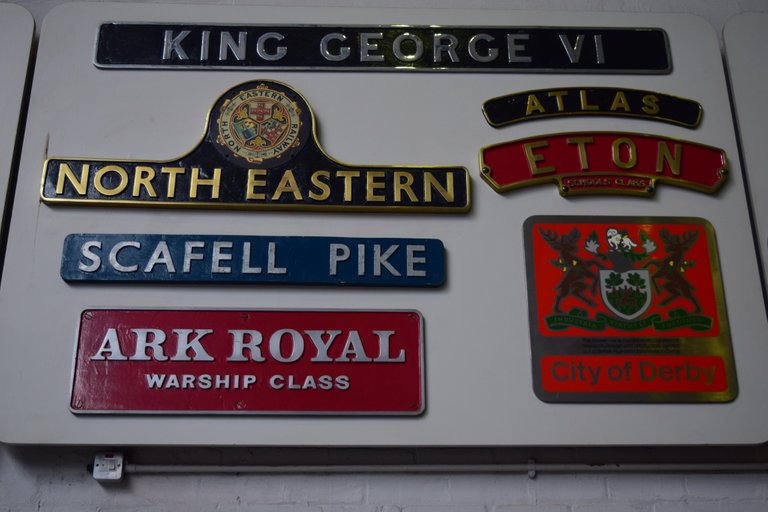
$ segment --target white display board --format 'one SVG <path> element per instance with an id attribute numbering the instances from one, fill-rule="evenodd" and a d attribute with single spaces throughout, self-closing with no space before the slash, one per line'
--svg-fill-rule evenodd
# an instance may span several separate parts
<path id="1" fill-rule="evenodd" d="M 768 359 L 767 326 L 728 96 L 716 33 L 704 20 L 692 16 L 614 13 L 549 13 L 480 10 L 332 9 L 75 3 L 51 10 L 43 25 L 0 300 L 0 441 L 15 443 L 145 445 L 436 446 L 745 444 L 768 440 L 768 407 L 764 399 Z M 356 417 L 161 415 L 75 415 L 68 409 L 79 318 L 84 309 L 99 308 L 159 308 L 417 310 L 424 316 L 426 410 L 413 417 Z M 716 234 L 739 389 L 736 400 L 726 403 L 564 404 L 541 402 L 533 392 L 523 225 L 531 215 L 702 217 L 710 222 Z M 40 202 L 40 177 L 46 157 L 165 160 L 185 154 L 200 140 L 208 110 L 221 93 L 242 82 L 259 79 L 282 81 L 300 91 L 313 107 L 323 148 L 339 161 L 373 165 L 459 165 L 470 170 L 473 204 L 470 213 L 445 215 L 152 209 L 47 205 Z M 401 73 L 392 72 L 108 70 L 93 66 L 94 44 L 100 23 L 116 21 L 281 24 L 376 25 L 659 27 L 667 32 L 673 65 L 671 74 Z M 383 237 L 428 237 L 442 239 L 448 255 L 448 284 L 438 289 L 351 289 L 207 285 L 66 284 L 59 275 L 62 245 L 67 234 L 88 232 Z M 554 185 L 527 188 L 501 195 L 480 179 L 479 149 L 501 142 L 546 134 L 588 130 L 652 133 L 722 148 L 728 156 L 731 176 L 715 196 L 662 184 L 653 197 L 601 196 L 562 198 Z M 479 110 L 484 100 L 541 87 L 625 86 L 699 100 L 705 113 L 697 130 L 638 119 L 568 117 L 547 119 L 497 130 L 488 125 Z"/>
<path id="2" fill-rule="evenodd" d="M 727 66 L 730 77 L 734 106 L 744 160 L 743 164 L 751 195 L 758 249 L 762 259 L 763 269 L 768 268 L 768 208 L 762 195 L 768 185 L 768 177 L 764 171 L 768 157 L 768 150 L 764 142 L 763 128 L 768 111 L 768 106 L 761 98 L 764 89 L 763 85 L 768 77 L 768 58 L 762 50 L 768 42 L 768 16 L 764 13 L 745 13 L 734 17 L 726 24 L 724 32 Z"/>
<path id="3" fill-rule="evenodd" d="M 0 200 L 5 201 L 9 178 L 14 171 L 11 167 L 17 136 L 18 125 L 27 73 L 31 43 L 34 32 L 34 22 L 29 12 L 19 5 L 2 3 L 0 7 L 0 65 L 4 71 L 0 75 L 0 116 L 3 120 L 0 124 Z M 3 218 L 5 213 L 3 208 Z"/>

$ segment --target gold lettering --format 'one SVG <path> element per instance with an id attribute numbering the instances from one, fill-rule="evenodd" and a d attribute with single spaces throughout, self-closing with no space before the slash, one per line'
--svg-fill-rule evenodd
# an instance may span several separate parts
<path id="1" fill-rule="evenodd" d="M 78 194 L 82 195 L 86 195 L 87 191 L 87 185 L 90 168 L 90 164 L 81 164 L 81 175 L 79 180 L 67 163 L 60 163 L 57 183 L 56 188 L 56 194 L 62 194 L 64 190 L 65 178 L 74 187 Z"/>
<path id="2" fill-rule="evenodd" d="M 556 171 L 554 166 L 539 167 L 538 163 L 544 160 L 545 156 L 541 154 L 535 154 L 534 150 L 548 147 L 548 142 L 545 140 L 522 144 L 526 156 L 531 174 L 536 175 L 550 173 Z"/>
<path id="3" fill-rule="evenodd" d="M 580 170 L 584 171 L 589 168 L 589 164 L 586 149 L 586 144 L 594 143 L 593 137 L 574 137 L 566 139 L 567 144 L 576 144 L 578 149 L 580 165 Z"/>
<path id="4" fill-rule="evenodd" d="M 631 169 L 637 164 L 636 146 L 632 139 L 621 137 L 614 140 L 612 146 L 612 156 L 614 164 L 621 169 Z M 621 158 L 622 145 L 627 148 L 627 160 L 623 161 Z"/>
<path id="5" fill-rule="evenodd" d="M 401 202 L 402 198 L 402 192 L 405 192 L 411 202 L 417 202 L 417 198 L 411 187 L 413 183 L 414 179 L 410 172 L 400 171 L 395 171 L 394 178 L 394 202 Z"/>
<path id="6" fill-rule="evenodd" d="M 592 105 L 588 104 L 587 91 L 583 89 L 579 91 L 579 93 L 581 106 L 581 110 L 586 111 L 591 111 L 598 110 L 598 105 Z"/>
<path id="7" fill-rule="evenodd" d="M 668 165 L 673 175 L 677 176 L 680 175 L 682 155 L 682 147 L 680 143 L 674 143 L 674 154 L 670 151 L 669 147 L 665 142 L 660 140 L 658 146 L 656 168 L 656 173 L 662 173 L 664 169 L 664 162 Z"/>
<path id="8" fill-rule="evenodd" d="M 386 184 L 382 181 L 374 181 L 377 179 L 384 178 L 386 172 L 380 171 L 368 171 L 366 174 L 366 188 L 367 192 L 366 197 L 366 201 L 377 202 L 381 202 L 386 201 L 386 196 L 376 194 L 376 190 L 384 189 Z"/>
<path id="9" fill-rule="evenodd" d="M 454 181 L 452 172 L 447 172 L 446 185 L 444 188 L 431 172 L 425 171 L 424 174 L 424 200 L 428 203 L 432 202 L 432 189 L 434 188 L 447 202 L 454 202 Z"/>
<path id="10" fill-rule="evenodd" d="M 344 179 L 344 201 L 347 202 L 352 201 L 352 179 L 360 176 L 360 171 L 346 171 L 338 170 L 335 175 Z"/>
<path id="11" fill-rule="evenodd" d="M 327 181 L 330 177 L 330 172 L 320 170 L 322 171 L 317 171 L 312 174 L 310 179 L 312 184 L 320 190 L 319 194 L 311 190 L 308 195 L 312 199 L 318 201 L 325 201 L 330 195 L 330 188 L 328 183 L 321 181 L 319 177 L 324 177 Z"/>
<path id="12" fill-rule="evenodd" d="M 147 195 L 150 197 L 157 197 L 156 191 L 153 187 L 151 182 L 155 177 L 156 173 L 154 168 L 147 166 L 136 166 L 134 173 L 134 180 L 132 190 L 132 197 L 140 197 L 142 186 L 146 191 Z"/>
<path id="13" fill-rule="evenodd" d="M 161 167 L 161 173 L 168 174 L 168 179 L 167 198 L 171 198 L 175 197 L 176 179 L 177 175 L 186 173 L 186 169 L 183 167 Z"/>
<path id="14" fill-rule="evenodd" d="M 214 168 L 213 172 L 214 172 L 213 178 L 207 179 L 202 179 L 199 177 L 200 173 L 200 168 L 194 167 L 192 170 L 192 175 L 190 187 L 190 198 L 197 198 L 198 186 L 208 186 L 212 187 L 211 194 L 211 199 L 219 199 L 220 182 L 221 168 Z"/>
<path id="15" fill-rule="evenodd" d="M 259 180 L 255 178 L 258 176 L 267 176 L 267 169 L 248 169 L 248 178 L 246 192 L 246 200 L 262 200 L 266 199 L 266 194 L 260 192 L 258 193 L 254 191 L 254 187 L 266 187 L 266 180 Z"/>
<path id="16" fill-rule="evenodd" d="M 558 112 L 563 112 L 564 108 L 563 97 L 569 93 L 566 91 L 550 91 L 548 94 L 549 97 L 555 97 Z"/>
<path id="17" fill-rule="evenodd" d="M 534 94 L 529 94 L 527 100 L 526 115 L 530 115 L 535 112 L 546 113 L 546 110 Z"/>
<path id="18" fill-rule="evenodd" d="M 302 196 L 292 170 L 289 169 L 285 171 L 271 199 L 274 201 L 279 200 L 284 193 L 291 193 L 296 201 L 304 200 Z"/>
<path id="19" fill-rule="evenodd" d="M 631 112 L 631 108 L 625 95 L 623 91 L 617 91 L 612 104 L 610 108 L 611 111 L 615 111 L 621 109 L 627 112 Z"/>
<path id="20" fill-rule="evenodd" d="M 643 97 L 642 101 L 645 106 L 641 109 L 647 114 L 652 115 L 658 114 L 660 110 L 658 103 L 659 99 L 656 95 L 647 95 Z"/>
<path id="21" fill-rule="evenodd" d="M 127 172 L 122 167 L 115 165 L 107 165 L 97 171 L 94 177 L 94 188 L 100 193 L 107 196 L 113 196 L 122 192 L 127 186 L 129 180 Z M 105 187 L 103 183 L 103 179 L 106 174 L 111 172 L 114 172 L 118 174 L 120 181 L 118 185 L 111 189 Z"/>

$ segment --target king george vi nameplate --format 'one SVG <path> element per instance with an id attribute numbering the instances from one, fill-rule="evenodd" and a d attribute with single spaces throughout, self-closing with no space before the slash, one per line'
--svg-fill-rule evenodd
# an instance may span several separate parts
<path id="1" fill-rule="evenodd" d="M 203 70 L 220 69 L 267 69 L 383 71 L 500 71 L 504 72 L 661 74 L 671 72 L 672 64 L 666 32 L 659 28 L 414 26 L 232 25 L 138 23 L 114 23 L 100 25 L 95 58 L 96 66 L 104 68 L 186 68 Z"/>

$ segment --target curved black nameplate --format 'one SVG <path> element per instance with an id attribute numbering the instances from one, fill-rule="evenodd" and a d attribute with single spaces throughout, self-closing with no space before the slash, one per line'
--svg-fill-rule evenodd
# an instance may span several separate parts
<path id="1" fill-rule="evenodd" d="M 446 166 L 383 166 L 342 164 L 328 156 L 317 142 L 314 117 L 308 102 L 288 85 L 273 81 L 253 81 L 236 86 L 222 95 L 212 107 L 205 136 L 196 148 L 180 159 L 164 161 L 129 161 L 74 158 L 51 158 L 45 162 L 41 194 L 43 202 L 55 203 L 203 208 L 361 211 L 394 212 L 467 212 L 470 206 L 469 177 L 467 168 Z"/>
<path id="2" fill-rule="evenodd" d="M 483 112 L 488 122 L 495 128 L 518 122 L 561 116 L 591 116 L 595 115 L 643 118 L 693 128 L 699 125 L 702 114 L 702 107 L 698 102 L 665 94 L 642 90 L 606 87 L 569 87 L 565 88 L 531 90 L 507 95 L 488 100 L 483 105 Z"/>

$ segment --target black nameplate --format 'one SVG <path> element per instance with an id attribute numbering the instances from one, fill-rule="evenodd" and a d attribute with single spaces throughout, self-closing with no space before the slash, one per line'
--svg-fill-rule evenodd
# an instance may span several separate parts
<path id="1" fill-rule="evenodd" d="M 272 81 L 253 81 L 236 86 L 222 95 L 212 107 L 205 136 L 197 147 L 178 160 L 160 161 L 130 161 L 75 158 L 51 158 L 45 162 L 41 194 L 42 200 L 47 203 L 245 209 L 370 211 L 387 212 L 467 212 L 470 206 L 469 177 L 467 168 L 446 166 L 384 166 L 343 164 L 328 156 L 316 140 L 313 113 L 307 101 L 296 91 L 285 84 Z"/>
<path id="2" fill-rule="evenodd" d="M 697 101 L 643 90 L 605 87 L 566 87 L 560 88 L 532 90 L 502 96 L 486 101 L 483 106 L 483 112 L 490 125 L 498 127 L 518 122 L 561 116 L 590 116 L 594 115 L 609 116 L 634 117 L 680 125 L 692 128 L 699 125 L 702 114 L 702 107 Z"/>
<path id="3" fill-rule="evenodd" d="M 465 27 L 407 26 L 227 25 L 138 23 L 107 23 L 100 26 L 94 64 L 107 68 L 280 69 L 314 69 L 329 70 L 510 71 L 552 73 L 670 73 L 672 67 L 666 32 L 657 28 L 555 27 Z"/>

